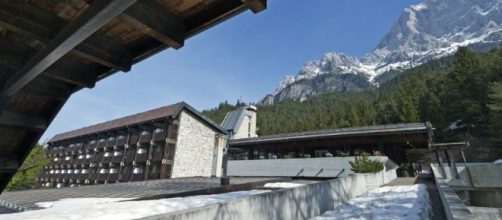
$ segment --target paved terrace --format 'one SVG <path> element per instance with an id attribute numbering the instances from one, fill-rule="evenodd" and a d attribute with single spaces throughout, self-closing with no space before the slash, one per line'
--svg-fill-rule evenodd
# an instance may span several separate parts
<path id="1" fill-rule="evenodd" d="M 148 199 L 168 198 L 172 197 L 192 195 L 209 194 L 240 190 L 247 190 L 254 187 L 261 186 L 266 182 L 273 182 L 281 179 L 275 178 L 250 178 L 246 177 L 238 178 L 230 178 L 230 186 L 220 186 L 220 178 L 191 177 L 187 178 L 179 178 L 132 182 L 113 184 L 109 184 L 85 186 L 78 187 L 45 189 L 11 192 L 6 192 L 0 195 L 0 208 L 4 208 L 9 205 L 11 209 L 21 210 L 40 209 L 35 203 L 47 201 L 54 201 L 66 198 L 125 198 Z"/>

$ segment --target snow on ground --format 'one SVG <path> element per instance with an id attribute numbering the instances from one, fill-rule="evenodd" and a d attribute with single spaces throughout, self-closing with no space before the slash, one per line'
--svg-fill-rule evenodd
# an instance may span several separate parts
<path id="1" fill-rule="evenodd" d="M 297 183 L 283 182 L 276 182 L 274 183 L 267 183 L 263 186 L 266 188 L 293 188 L 304 185 L 304 184 Z"/>
<path id="2" fill-rule="evenodd" d="M 133 198 L 79 198 L 63 199 L 58 201 L 37 203 L 40 207 L 44 207 L 45 209 L 9 214 L 0 215 L 0 219 L 5 220 L 17 220 L 21 219 L 26 220 L 34 219 L 41 220 L 57 220 L 61 219 L 78 220 L 84 219 L 95 220 L 135 219 L 159 214 L 163 214 L 202 206 L 212 204 L 229 201 L 271 191 L 268 190 L 253 190 L 249 191 L 242 191 L 219 194 L 183 197 L 155 200 L 133 201 L 125 201 Z"/>
<path id="3" fill-rule="evenodd" d="M 346 204 L 339 206 L 334 210 L 325 212 L 323 215 L 313 218 L 315 220 L 356 219 L 378 219 L 387 220 L 400 219 L 413 220 L 430 219 L 431 211 L 430 203 L 427 191 L 426 186 L 422 184 L 415 184 L 417 185 L 403 186 L 381 187 L 371 191 L 359 197 L 352 199 Z"/>

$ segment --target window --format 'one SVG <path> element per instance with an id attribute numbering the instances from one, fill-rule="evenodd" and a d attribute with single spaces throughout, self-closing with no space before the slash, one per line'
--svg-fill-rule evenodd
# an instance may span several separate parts
<path id="1" fill-rule="evenodd" d="M 138 154 L 145 154 L 146 152 L 146 148 L 144 147 L 139 147 L 137 151 Z"/>
<path id="2" fill-rule="evenodd" d="M 59 161 L 59 159 L 60 158 L 56 157 L 54 159 L 55 162 Z"/>
<path id="3" fill-rule="evenodd" d="M 83 168 L 81 172 L 83 174 L 88 174 L 89 173 L 89 169 L 87 168 Z"/>
<path id="4" fill-rule="evenodd" d="M 70 169 L 67 169 L 67 173 L 70 174 L 72 173 L 72 169 L 68 168 Z"/>
<path id="5" fill-rule="evenodd" d="M 109 172 L 110 174 L 114 174 L 118 173 L 118 169 L 115 167 L 111 167 L 113 168 L 110 168 Z"/>
<path id="6" fill-rule="evenodd" d="M 154 145 L 153 150 L 154 153 L 162 153 L 163 147 L 162 145 L 156 144 L 158 145 Z"/>
<path id="7" fill-rule="evenodd" d="M 49 170 L 51 171 L 48 173 L 53 174 L 56 172 L 54 170 Z"/>
<path id="8" fill-rule="evenodd" d="M 126 137 L 124 135 L 120 135 L 119 134 L 118 139 L 124 139 Z"/>
<path id="9" fill-rule="evenodd" d="M 93 155 L 89 153 L 85 155 L 87 156 L 84 158 L 89 159 L 93 157 Z"/>
<path id="10" fill-rule="evenodd" d="M 66 156 L 65 159 L 67 161 L 71 160 L 71 156 Z"/>
<path id="11" fill-rule="evenodd" d="M 92 140 L 91 139 L 90 144 L 96 144 L 97 141 L 96 140 Z"/>
<path id="12" fill-rule="evenodd" d="M 66 174 L 66 170 L 64 168 L 62 171 L 61 169 L 61 174 Z"/>
<path id="13" fill-rule="evenodd" d="M 133 171 L 134 174 L 139 174 L 143 173 L 143 167 L 140 166 L 136 166 Z"/>
<path id="14" fill-rule="evenodd" d="M 107 139 L 103 138 L 98 141 L 101 143 L 102 143 L 106 141 L 106 140 Z"/>
<path id="15" fill-rule="evenodd" d="M 107 140 L 110 141 L 112 141 L 116 138 L 112 137 L 111 137 Z"/>
<path id="16" fill-rule="evenodd" d="M 112 156 L 112 152 L 107 152 L 109 151 L 105 152 L 104 157 L 108 157 Z"/>
<path id="17" fill-rule="evenodd" d="M 160 128 L 156 128 L 154 132 L 157 133 L 161 133 L 165 130 L 161 128 Z"/>
<path id="18" fill-rule="evenodd" d="M 147 135 L 151 132 L 147 131 L 142 131 L 141 133 L 142 137 L 143 135 Z"/>
<path id="19" fill-rule="evenodd" d="M 114 150 L 113 156 L 120 156 L 124 153 L 120 150 L 116 150 L 115 152 Z"/>
<path id="20" fill-rule="evenodd" d="M 85 155 L 81 154 L 78 156 L 78 159 L 84 159 L 85 157 Z"/>
<path id="21" fill-rule="evenodd" d="M 63 186 L 63 184 L 61 183 L 57 183 L 56 187 L 58 188 L 62 188 Z"/>
<path id="22" fill-rule="evenodd" d="M 122 170 L 121 171 L 122 174 L 125 174 L 130 173 L 131 167 L 132 166 L 124 166 Z"/>
<path id="23" fill-rule="evenodd" d="M 153 165 L 152 165 L 150 169 L 150 173 L 154 173 L 155 174 L 160 173 L 160 165 L 156 164 L 155 164 Z"/>
<path id="24" fill-rule="evenodd" d="M 101 168 L 99 172 L 101 174 L 107 174 L 108 172 L 108 168 Z"/>
<path id="25" fill-rule="evenodd" d="M 80 170 L 78 169 L 74 169 L 73 172 L 75 174 L 79 174 L 80 172 Z"/>

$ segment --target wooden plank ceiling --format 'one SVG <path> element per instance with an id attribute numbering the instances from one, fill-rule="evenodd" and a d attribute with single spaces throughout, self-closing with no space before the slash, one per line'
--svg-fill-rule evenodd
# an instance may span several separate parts
<path id="1" fill-rule="evenodd" d="M 266 9 L 266 0 L 71 0 L 0 0 L 0 193 L 29 152 L 39 139 L 71 94 L 83 88 L 93 88 L 96 82 L 118 71 L 129 71 L 132 65 L 156 53 L 168 48 L 180 49 L 184 44 L 186 39 L 248 9 L 255 13 Z"/>

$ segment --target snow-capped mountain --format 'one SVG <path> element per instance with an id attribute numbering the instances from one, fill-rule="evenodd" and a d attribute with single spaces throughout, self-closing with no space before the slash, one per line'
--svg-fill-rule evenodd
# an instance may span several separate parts
<path id="1" fill-rule="evenodd" d="M 502 0 L 426 0 L 423 2 L 406 8 L 387 34 L 383 38 L 375 49 L 360 59 L 355 57 L 339 53 L 327 53 L 320 60 L 307 62 L 296 76 L 286 76 L 273 93 L 266 96 L 260 103 L 265 105 L 279 102 L 285 99 L 302 100 L 320 94 L 328 92 L 345 92 L 362 90 L 378 85 L 377 80 L 380 75 L 390 70 L 396 70 L 401 71 L 424 63 L 429 60 L 453 54 L 459 46 L 465 46 L 477 43 L 497 43 L 502 41 Z"/>

